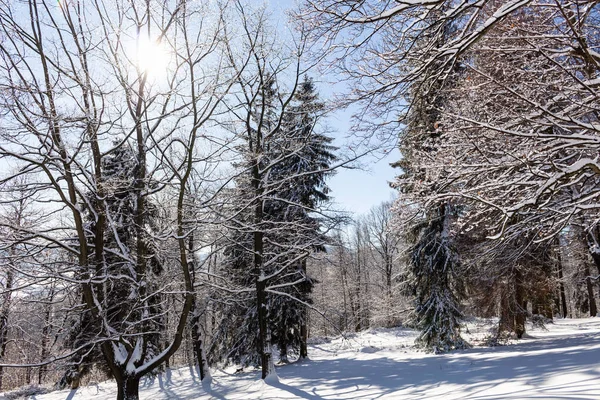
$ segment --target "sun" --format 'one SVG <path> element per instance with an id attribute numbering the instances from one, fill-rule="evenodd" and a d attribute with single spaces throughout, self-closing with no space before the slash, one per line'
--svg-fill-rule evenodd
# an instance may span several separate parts
<path id="1" fill-rule="evenodd" d="M 135 51 L 135 65 L 138 70 L 143 73 L 147 73 L 150 76 L 155 78 L 166 74 L 170 59 L 170 55 L 163 43 L 157 41 L 144 36 L 140 36 L 137 41 Z"/>

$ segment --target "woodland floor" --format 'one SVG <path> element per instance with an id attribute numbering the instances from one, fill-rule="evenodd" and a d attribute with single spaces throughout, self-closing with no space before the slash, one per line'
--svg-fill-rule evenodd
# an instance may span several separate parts
<path id="1" fill-rule="evenodd" d="M 141 399 L 350 399 L 561 399 L 600 399 L 600 318 L 557 320 L 544 329 L 530 327 L 526 338 L 505 346 L 483 347 L 479 345 L 490 332 L 491 321 L 474 320 L 470 322 L 465 336 L 475 347 L 442 355 L 428 354 L 415 349 L 413 343 L 416 333 L 408 329 L 375 329 L 345 338 L 314 340 L 309 350 L 311 360 L 277 367 L 278 380 L 268 383 L 261 381 L 257 371 L 234 373 L 235 369 L 214 370 L 211 383 L 200 383 L 196 373 L 186 368 L 172 371 L 143 382 L 140 394 Z M 113 382 L 108 381 L 74 391 L 59 391 L 30 398 L 38 400 L 60 400 L 115 399 L 116 387 Z"/>

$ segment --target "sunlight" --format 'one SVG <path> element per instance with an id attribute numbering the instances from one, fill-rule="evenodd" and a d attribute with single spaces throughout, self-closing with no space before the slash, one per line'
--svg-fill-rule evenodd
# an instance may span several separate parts
<path id="1" fill-rule="evenodd" d="M 170 60 L 170 55 L 163 43 L 159 43 L 144 36 L 140 36 L 137 43 L 135 60 L 136 66 L 141 72 L 145 72 L 150 76 L 155 78 L 165 74 Z"/>

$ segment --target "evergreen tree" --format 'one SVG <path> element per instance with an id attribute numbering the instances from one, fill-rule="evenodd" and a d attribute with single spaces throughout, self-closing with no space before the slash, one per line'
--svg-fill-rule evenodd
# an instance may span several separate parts
<path id="1" fill-rule="evenodd" d="M 336 149 L 331 143 L 331 138 L 315 130 L 316 123 L 325 106 L 319 100 L 313 80 L 305 76 L 294 99 L 295 103 L 289 110 L 284 128 L 287 132 L 282 136 L 291 142 L 289 147 L 290 155 L 273 170 L 273 181 L 282 183 L 277 190 L 276 199 L 270 202 L 270 214 L 293 228 L 288 233 L 288 239 L 281 238 L 291 247 L 295 247 L 304 252 L 313 252 L 324 251 L 324 245 L 328 240 L 321 231 L 324 221 L 311 212 L 329 200 L 329 189 L 326 184 L 326 179 L 332 174 L 330 167 L 337 158 L 334 153 Z M 306 341 L 307 337 L 307 313 L 306 306 L 299 302 L 310 303 L 310 295 L 314 282 L 306 273 L 306 261 L 309 254 L 306 254 L 290 265 L 290 270 L 275 283 L 280 285 L 292 282 L 300 282 L 287 288 L 279 289 L 291 296 L 271 295 L 270 318 L 274 340 L 279 346 L 281 362 L 286 362 L 288 346 L 303 358 L 307 357 Z M 299 255 L 292 251 L 289 257 L 297 259 Z"/>
<path id="2" fill-rule="evenodd" d="M 457 63 L 450 74 L 439 75 L 439 68 L 446 62 L 443 58 L 423 69 L 423 74 L 411 88 L 410 98 L 411 108 L 406 116 L 407 124 L 402 133 L 400 149 L 404 159 L 395 164 L 402 169 L 402 173 L 395 185 L 401 192 L 397 206 L 409 215 L 417 208 L 417 223 L 412 226 L 415 218 L 409 218 L 403 227 L 407 241 L 411 245 L 405 286 L 408 292 L 415 296 L 414 323 L 422 331 L 418 341 L 436 352 L 464 347 L 465 343 L 460 336 L 460 320 L 462 316 L 459 302 L 464 293 L 458 258 L 452 242 L 453 238 L 450 232 L 451 216 L 454 206 L 447 200 L 423 201 L 439 189 L 438 184 L 444 177 L 444 171 L 426 169 L 443 147 L 443 130 L 439 123 L 446 100 L 446 90 L 462 72 L 461 64 Z M 443 46 L 452 36 L 455 29 L 451 22 L 440 18 L 437 12 L 430 16 L 434 29 L 436 46 Z M 429 46 L 431 38 L 425 36 L 417 45 Z"/>
<path id="3" fill-rule="evenodd" d="M 462 314 L 460 307 L 460 301 L 465 295 L 457 254 L 452 245 L 449 228 L 451 215 L 448 204 L 441 204 L 433 216 L 431 212 L 414 229 L 414 244 L 410 250 L 410 256 L 408 270 L 410 277 L 407 284 L 407 289 L 415 298 L 414 323 L 421 331 L 418 341 L 437 353 L 457 348 L 462 348 L 467 345 L 460 336 L 460 321 Z"/>
<path id="4" fill-rule="evenodd" d="M 330 165 L 336 159 L 332 139 L 315 131 L 316 122 L 323 110 L 311 79 L 305 77 L 293 99 L 293 103 L 284 110 L 277 109 L 273 100 L 282 96 L 275 90 L 275 80 L 269 77 L 266 88 L 261 93 L 260 108 L 253 111 L 254 118 L 264 118 L 263 126 L 270 130 L 278 123 L 276 118 L 281 117 L 279 128 L 262 143 L 263 149 L 260 159 L 260 168 L 268 169 L 261 181 L 262 193 L 259 200 L 249 173 L 241 173 L 236 180 L 236 205 L 231 211 L 238 216 L 230 232 L 230 243 L 225 250 L 227 275 L 237 288 L 249 287 L 256 278 L 256 272 L 252 270 L 255 234 L 257 223 L 263 236 L 263 274 L 271 277 L 266 285 L 267 328 L 272 339 L 279 345 L 281 361 L 287 360 L 287 349 L 291 348 L 302 357 L 306 357 L 307 317 L 306 304 L 310 303 L 310 293 L 314 282 L 306 275 L 306 260 L 311 252 L 324 250 L 325 237 L 321 230 L 324 221 L 314 213 L 329 197 L 325 180 L 331 174 Z M 222 358 L 246 365 L 260 363 L 260 353 L 256 333 L 258 329 L 258 299 L 240 291 L 240 295 L 228 305 L 226 314 L 217 334 L 217 340 L 211 349 L 211 359 Z M 257 221 L 252 210 L 244 205 L 261 200 L 261 220 Z M 239 166 L 250 172 L 255 161 L 252 154 L 245 153 L 249 161 Z"/>
<path id="5" fill-rule="evenodd" d="M 162 264 L 152 243 L 146 240 L 149 271 L 146 278 L 148 298 L 141 299 L 138 293 L 131 292 L 132 288 L 122 277 L 135 277 L 135 270 L 130 260 L 117 256 L 119 251 L 108 251 L 99 274 L 105 277 L 105 282 L 97 296 L 105 307 L 108 321 L 121 332 L 128 332 L 127 314 L 146 308 L 149 315 L 145 322 L 146 340 L 145 358 L 149 359 L 160 351 L 158 337 L 162 324 L 161 300 L 156 287 L 157 277 L 162 273 Z M 105 207 L 108 219 L 104 235 L 104 245 L 106 249 L 120 249 L 129 255 L 136 242 L 134 182 L 133 178 L 136 174 L 137 163 L 134 152 L 125 141 L 120 147 L 115 142 L 115 150 L 103 158 L 102 163 L 105 179 L 106 199 L 96 199 L 99 203 L 92 208 L 98 210 Z M 68 385 L 74 388 L 78 387 L 81 379 L 90 372 L 93 365 L 98 365 L 107 375 L 111 375 L 110 371 L 103 363 L 103 358 L 98 346 L 84 347 L 76 353 L 64 375 L 58 383 L 59 388 Z M 75 307 L 74 319 L 71 323 L 70 331 L 65 345 L 74 349 L 92 341 L 95 334 L 102 329 L 81 304 Z M 158 215 L 158 208 L 149 201 L 146 205 L 147 216 L 146 221 L 150 228 L 155 227 L 153 221 Z M 89 230 L 94 233 L 93 216 L 89 213 Z M 89 237 L 92 243 L 95 238 Z"/>

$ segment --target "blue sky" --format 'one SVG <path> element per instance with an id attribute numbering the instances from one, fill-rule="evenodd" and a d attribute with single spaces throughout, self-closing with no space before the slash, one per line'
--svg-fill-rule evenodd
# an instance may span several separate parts
<path id="1" fill-rule="evenodd" d="M 329 186 L 332 191 L 331 194 L 334 198 L 336 208 L 356 214 L 363 214 L 368 212 L 370 208 L 388 200 L 397 193 L 394 189 L 390 188 L 389 183 L 401 172 L 396 168 L 392 168 L 389 164 L 400 160 L 400 153 L 398 149 L 392 147 L 391 151 L 384 155 L 378 150 L 375 155 L 368 155 L 359 160 L 362 168 L 340 168 L 334 176 L 329 180 Z M 341 148 L 347 147 L 353 138 L 348 138 L 348 133 L 351 125 L 350 121 L 352 110 L 340 110 L 328 116 L 326 123 L 332 131 L 331 135 L 335 137 L 335 145 Z M 325 83 L 319 84 L 317 81 L 317 88 L 323 97 L 333 96 L 334 92 L 329 90 L 332 86 Z M 390 143 L 386 143 L 386 147 L 390 147 Z"/>
<path id="2" fill-rule="evenodd" d="M 388 184 L 399 172 L 388 164 L 398 160 L 400 156 L 398 150 L 395 150 L 385 158 L 378 161 L 374 160 L 368 162 L 370 171 L 341 169 L 337 173 L 330 181 L 329 185 L 338 207 L 345 210 L 360 214 L 368 212 L 371 207 L 389 199 L 396 191 L 390 188 Z"/>

